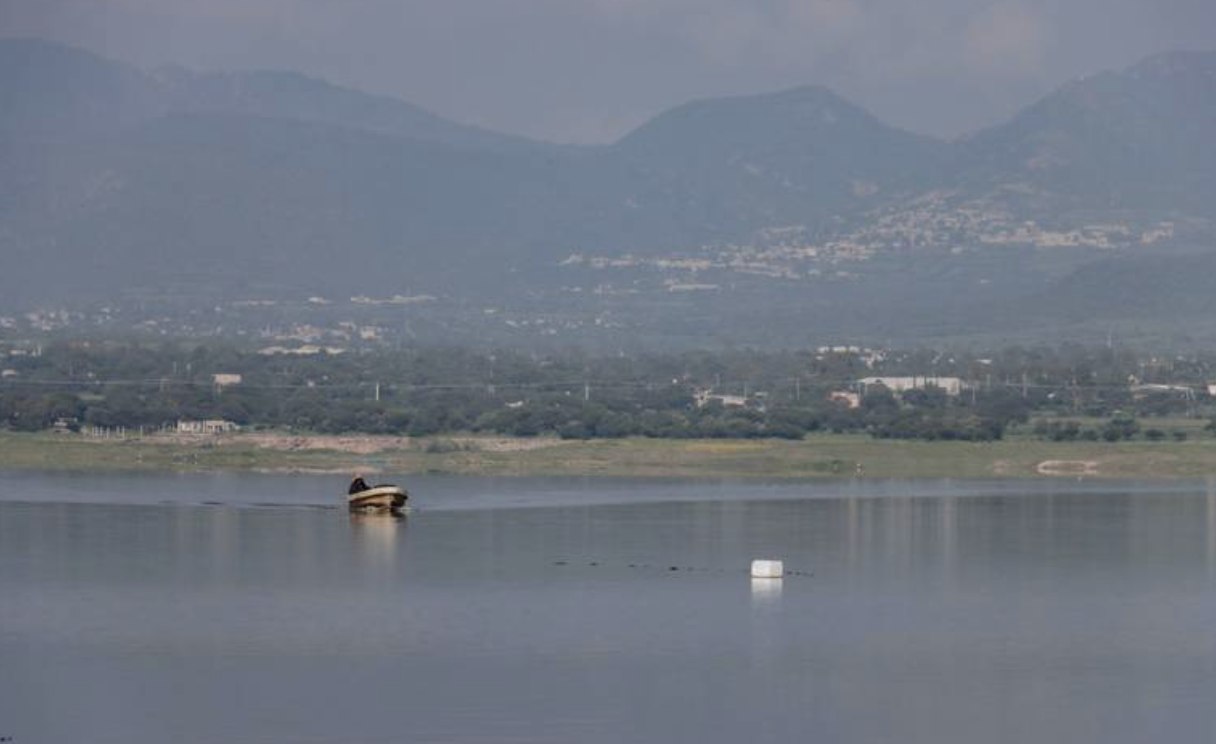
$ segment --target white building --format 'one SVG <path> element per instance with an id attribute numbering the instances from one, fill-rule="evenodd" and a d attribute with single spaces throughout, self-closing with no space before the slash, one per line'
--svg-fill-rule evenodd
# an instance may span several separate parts
<path id="1" fill-rule="evenodd" d="M 285 355 L 310 356 L 322 354 L 337 355 L 345 353 L 345 349 L 340 347 L 323 347 L 316 345 L 303 345 L 298 347 L 268 346 L 259 350 L 258 354 L 266 356 Z"/>
<path id="2" fill-rule="evenodd" d="M 219 373 L 213 375 L 213 382 L 215 386 L 220 388 L 238 385 L 242 383 L 242 375 L 238 374 L 231 374 Z"/>
<path id="3" fill-rule="evenodd" d="M 192 434 L 217 434 L 237 431 L 240 427 L 233 422 L 225 420 L 178 420 L 176 428 L 177 433 Z"/>
<path id="4" fill-rule="evenodd" d="M 828 398 L 831 402 L 844 404 L 848 409 L 856 409 L 860 407 L 861 402 L 859 393 L 848 391 L 834 391 L 829 394 Z"/>
<path id="5" fill-rule="evenodd" d="M 1187 398 L 1192 398 L 1195 393 L 1194 389 L 1187 385 L 1163 384 L 1153 384 L 1136 384 L 1129 387 L 1135 399 L 1141 399 L 1150 395 L 1180 395 Z M 1210 394 L 1212 387 L 1210 384 L 1208 390 Z"/>
<path id="6" fill-rule="evenodd" d="M 748 398 L 744 396 L 717 394 L 707 390 L 697 391 L 694 395 L 694 400 L 698 408 L 703 407 L 711 403 L 716 402 L 720 404 L 724 407 L 746 407 L 748 403 Z"/>
<path id="7" fill-rule="evenodd" d="M 944 391 L 948 396 L 955 397 L 961 394 L 964 384 L 961 378 L 955 377 L 923 376 L 895 376 L 891 377 L 868 377 L 857 381 L 863 392 L 868 387 L 880 385 L 889 389 L 892 393 L 899 394 L 912 390 L 921 390 L 929 388 L 938 388 Z"/>

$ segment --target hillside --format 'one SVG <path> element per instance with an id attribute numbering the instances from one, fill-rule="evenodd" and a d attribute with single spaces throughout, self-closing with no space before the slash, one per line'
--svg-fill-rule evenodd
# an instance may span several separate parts
<path id="1" fill-rule="evenodd" d="M 817 225 L 881 204 L 900 194 L 921 190 L 933 180 L 949 155 L 946 144 L 887 126 L 862 109 L 825 89 L 807 86 L 774 94 L 693 102 L 664 113 L 615 144 L 611 153 L 629 164 L 635 177 L 633 200 L 642 209 L 648 205 L 677 210 L 691 229 L 703 228 L 708 240 L 772 226 L 805 223 Z"/>
<path id="2" fill-rule="evenodd" d="M 571 343 L 800 344 L 841 337 L 965 336 L 1008 332 L 1012 312 L 1048 335 L 1064 323 L 1082 333 L 1120 314 L 1099 289 L 1115 270 L 1121 295 L 1137 295 L 1154 323 L 1208 326 L 1202 282 L 1137 279 L 1157 275 L 1182 278 L 1216 248 L 1216 54 L 1172 53 L 1065 85 L 1003 124 L 949 144 L 897 130 L 830 91 L 815 87 L 685 104 L 662 114 L 614 144 L 594 148 L 551 145 L 455 123 L 418 107 L 286 72 L 197 73 L 173 67 L 147 72 L 44 41 L 0 42 L 0 133 L 0 312 L 64 306 L 82 309 L 127 298 L 171 298 L 180 305 L 368 294 L 434 297 L 430 326 L 436 334 Z M 393 326 L 422 323 L 413 307 L 380 313 Z"/>

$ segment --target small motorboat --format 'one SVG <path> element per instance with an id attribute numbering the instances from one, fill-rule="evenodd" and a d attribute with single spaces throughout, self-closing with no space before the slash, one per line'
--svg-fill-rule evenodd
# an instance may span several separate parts
<path id="1" fill-rule="evenodd" d="M 395 485 L 385 484 L 356 491 L 348 495 L 347 500 L 350 510 L 367 511 L 386 511 L 397 512 L 403 508 L 408 498 L 408 493 L 402 488 Z"/>

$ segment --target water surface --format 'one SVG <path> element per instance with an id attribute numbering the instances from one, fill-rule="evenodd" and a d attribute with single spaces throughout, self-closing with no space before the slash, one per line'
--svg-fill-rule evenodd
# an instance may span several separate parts
<path id="1" fill-rule="evenodd" d="M 851 742 L 1204 741 L 1216 736 L 1216 491 L 1201 483 L 952 482 L 777 484 L 564 480 L 420 479 L 409 482 L 420 509 L 405 520 L 352 517 L 334 506 L 339 481 L 248 476 L 109 476 L 102 479 L 28 474 L 0 476 L 0 735 L 22 742 L 635 742 L 844 741 Z M 753 557 L 779 557 L 799 573 L 780 582 L 750 581 L 745 568 Z"/>

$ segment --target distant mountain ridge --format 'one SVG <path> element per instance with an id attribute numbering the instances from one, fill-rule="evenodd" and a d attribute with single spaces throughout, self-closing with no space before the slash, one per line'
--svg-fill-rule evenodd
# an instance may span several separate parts
<path id="1" fill-rule="evenodd" d="M 63 125 L 77 136 L 88 136 L 90 127 L 104 131 L 166 115 L 191 113 L 243 115 L 295 120 L 408 137 L 479 149 L 543 148 L 551 145 L 450 121 L 415 105 L 392 98 L 368 94 L 293 72 L 258 71 L 197 73 L 179 66 L 166 66 L 148 72 L 81 50 L 35 39 L 0 40 L 0 92 L 10 104 L 0 115 L 0 131 L 11 137 L 38 137 L 39 129 Z M 75 110 L 76 117 L 64 116 Z"/>
<path id="2" fill-rule="evenodd" d="M 85 137 L 132 125 L 163 113 L 163 108 L 147 75 L 138 69 L 109 61 L 89 52 L 39 40 L 0 40 L 0 99 L 6 102 L 0 109 L 0 142 L 53 139 L 61 137 Z"/>
<path id="3" fill-rule="evenodd" d="M 1168 206 L 1180 200 L 1190 204 L 1192 195 L 1206 200 L 1216 189 L 1216 76 L 1216 53 L 1178 53 L 1156 55 L 1122 72 L 1104 73 L 1065 85 L 1003 125 L 982 132 L 965 142 L 972 180 L 983 178 L 990 182 L 1019 181 L 1107 206 Z"/>
<path id="4" fill-rule="evenodd" d="M 744 302 L 750 315 L 802 333 L 894 333 L 906 319 L 908 334 L 949 327 L 970 334 L 1001 326 L 990 314 L 1023 301 L 1100 321 L 1112 312 L 1085 276 L 1141 276 L 1172 256 L 1216 254 L 1216 53 L 1169 53 L 1065 85 L 1004 123 L 951 143 L 901 131 L 824 88 L 806 86 L 776 93 L 697 101 L 666 111 L 609 146 L 559 146 L 452 122 L 419 107 L 288 72 L 197 73 L 171 66 L 148 72 L 50 42 L 4 39 L 0 48 L 0 159 L 0 309 L 189 289 L 202 297 L 418 291 L 460 303 L 525 301 L 536 311 L 652 317 L 657 306 L 726 328 L 723 319 Z M 1144 286 L 1195 292 L 1193 283 L 1146 280 Z M 1173 301 L 1152 305 L 1184 312 L 1207 304 Z"/>
<path id="5" fill-rule="evenodd" d="M 926 174 L 934 174 L 946 160 L 948 148 L 944 143 L 887 126 L 859 107 L 825 89 L 807 86 L 773 94 L 698 101 L 680 106 L 653 119 L 612 146 L 612 153 L 630 164 L 639 181 L 633 200 L 668 193 L 688 195 L 676 207 L 687 212 L 689 220 L 715 221 L 729 214 L 753 230 L 769 225 L 827 219 L 865 207 L 916 187 Z M 728 232 L 739 225 L 718 223 L 714 225 Z"/>
<path id="6" fill-rule="evenodd" d="M 450 121 L 420 107 L 392 98 L 367 94 L 296 73 L 259 71 L 247 72 L 195 73 L 180 67 L 164 67 L 155 71 L 152 77 L 158 83 L 171 111 L 178 113 L 213 113 L 270 117 L 331 125 L 383 134 L 401 136 L 475 149 L 498 150 L 552 147 L 547 144 Z"/>

